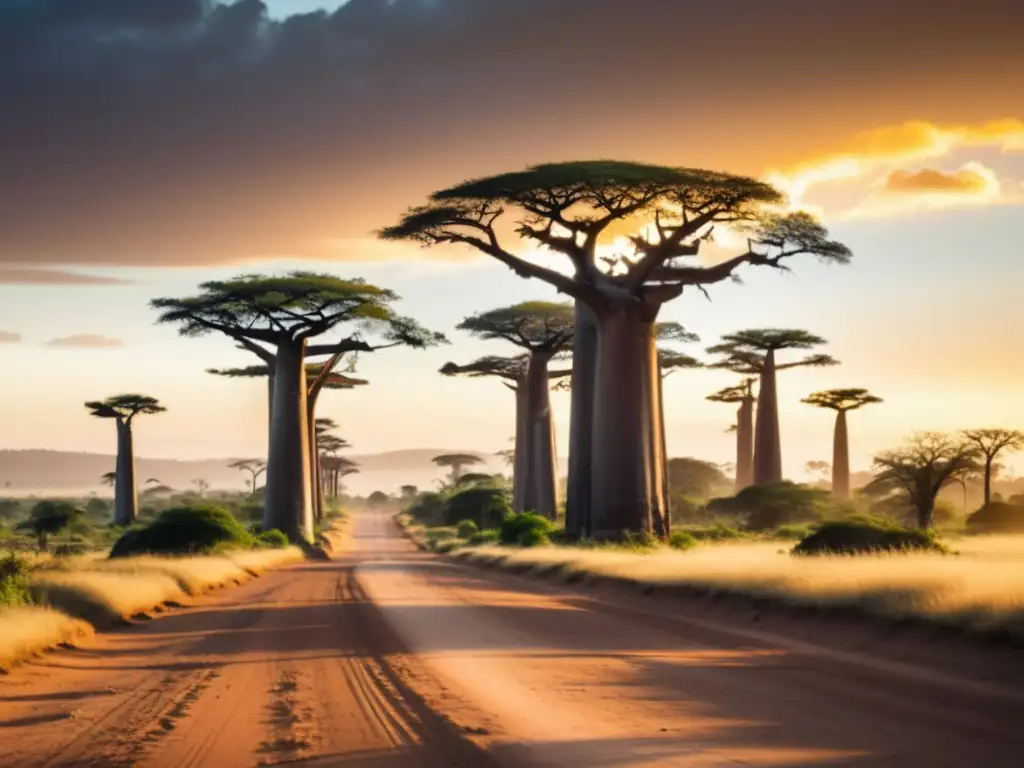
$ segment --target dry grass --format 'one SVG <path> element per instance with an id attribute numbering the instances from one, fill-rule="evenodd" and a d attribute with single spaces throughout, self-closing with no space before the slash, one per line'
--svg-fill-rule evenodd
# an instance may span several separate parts
<path id="1" fill-rule="evenodd" d="M 603 549 L 586 550 L 568 547 L 517 549 L 490 546 L 458 551 L 455 556 L 475 563 L 566 578 L 608 578 L 645 587 L 654 586 L 660 589 L 685 588 L 774 599 L 793 605 L 852 608 L 887 618 L 914 618 L 979 633 L 998 633 L 1024 640 L 1024 536 L 967 537 L 950 542 L 959 556 L 925 554 L 802 558 L 789 556 L 787 547 L 776 542 L 735 543 L 701 546 L 687 552 L 657 550 L 649 555 Z"/>
<path id="2" fill-rule="evenodd" d="M 11 607 L 0 609 L 0 671 L 7 671 L 14 665 L 34 656 L 43 651 L 64 644 L 72 644 L 91 635 L 94 629 L 87 623 L 51 609 L 42 607 Z"/>

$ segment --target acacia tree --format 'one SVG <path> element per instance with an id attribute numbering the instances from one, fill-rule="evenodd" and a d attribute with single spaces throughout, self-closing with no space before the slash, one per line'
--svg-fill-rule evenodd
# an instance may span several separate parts
<path id="1" fill-rule="evenodd" d="M 833 443 L 833 454 L 831 467 L 832 493 L 835 498 L 845 500 L 850 499 L 850 477 L 849 444 L 846 413 L 870 404 L 881 403 L 882 399 L 869 393 L 865 388 L 827 390 L 814 393 L 805 398 L 802 402 L 819 408 L 830 409 L 836 412 Z"/>
<path id="2" fill-rule="evenodd" d="M 251 495 L 255 496 L 257 489 L 257 484 L 258 478 L 266 471 L 266 462 L 261 460 L 253 459 L 240 459 L 229 463 L 228 467 L 244 471 L 249 473 L 251 477 L 250 490 Z"/>
<path id="3" fill-rule="evenodd" d="M 776 359 L 777 352 L 784 350 L 806 350 L 825 343 L 824 339 L 802 330 L 788 329 L 751 329 L 724 335 L 720 343 L 707 349 L 709 353 L 724 356 L 711 367 L 724 368 L 742 374 L 757 374 L 759 379 L 753 442 L 754 446 L 752 482 L 757 485 L 776 483 L 783 480 L 780 429 L 777 390 L 777 371 L 797 367 L 838 365 L 838 361 L 827 355 L 815 354 L 794 362 L 779 364 Z"/>
<path id="4" fill-rule="evenodd" d="M 137 394 L 122 394 L 99 401 L 86 402 L 85 406 L 93 417 L 114 419 L 116 425 L 117 449 L 114 478 L 114 526 L 129 526 L 135 523 L 138 515 L 138 498 L 135 474 L 133 439 L 133 420 L 139 415 L 151 415 L 167 411 L 154 397 Z"/>
<path id="5" fill-rule="evenodd" d="M 613 161 L 543 164 L 519 172 L 466 182 L 433 194 L 427 204 L 410 210 L 399 223 L 378 233 L 387 240 L 412 240 L 428 246 L 458 242 L 493 257 L 523 277 L 540 279 L 576 301 L 576 311 L 567 511 L 567 530 L 600 538 L 619 537 L 623 531 L 653 532 L 653 516 L 664 511 L 663 485 L 655 480 L 656 470 L 663 463 L 653 450 L 658 410 L 654 326 L 662 304 L 679 296 L 687 286 L 702 287 L 731 278 L 742 265 L 751 264 L 782 268 L 786 259 L 799 254 L 814 254 L 829 261 L 846 262 L 850 250 L 828 238 L 825 229 L 806 213 L 769 217 L 765 207 L 782 203 L 782 195 L 771 186 L 751 178 L 697 169 L 672 168 Z M 748 223 L 747 248 L 713 267 L 678 263 L 678 259 L 697 256 L 700 244 L 717 224 Z M 510 217 L 519 236 L 568 259 L 572 274 L 551 269 L 514 254 L 498 233 Z M 613 225 L 623 226 L 636 221 L 636 233 L 627 240 L 633 255 L 600 262 L 598 250 Z"/>
<path id="6" fill-rule="evenodd" d="M 457 485 L 465 467 L 471 465 L 483 463 L 483 459 L 475 454 L 459 453 L 454 453 L 450 454 L 444 454 L 433 457 L 432 462 L 441 467 L 450 469 L 450 478 L 452 485 Z"/>
<path id="7" fill-rule="evenodd" d="M 503 384 L 516 394 L 514 448 L 508 452 L 507 461 L 513 466 L 513 510 L 519 513 L 528 509 L 537 511 L 538 498 L 542 495 L 535 486 L 544 480 L 544 472 L 530 472 L 530 466 L 542 464 L 531 455 L 542 440 L 531 437 L 531 424 L 537 425 L 545 415 L 530 419 L 530 407 L 541 407 L 536 403 L 544 401 L 536 397 L 531 404 L 529 396 L 530 388 L 529 378 L 531 354 L 515 357 L 486 356 L 462 366 L 449 362 L 439 370 L 447 376 L 464 375 L 474 378 L 492 377 L 501 379 Z M 548 382 L 562 381 L 572 374 L 572 369 L 550 369 L 545 362 L 543 368 L 547 373 Z M 550 431 L 552 444 L 554 439 L 554 426 L 550 423 L 541 432 Z M 548 397 L 546 419 L 553 421 Z M 554 449 L 552 445 L 551 462 L 554 468 Z M 539 368 L 534 367 L 534 376 L 538 375 Z"/>
<path id="8" fill-rule="evenodd" d="M 984 506 L 988 506 L 991 501 L 991 484 L 995 460 L 1000 453 L 1024 450 L 1024 432 L 1016 430 L 996 428 L 969 429 L 962 432 L 964 438 L 976 447 L 983 460 Z"/>
<path id="9" fill-rule="evenodd" d="M 901 448 L 879 454 L 874 459 L 875 476 L 864 489 L 867 493 L 899 493 L 905 495 L 908 501 L 916 509 L 917 526 L 923 530 L 932 527 L 935 501 L 942 488 L 953 482 L 961 482 L 979 471 L 978 452 L 972 442 L 936 432 L 922 432 L 911 436 Z"/>
<path id="10" fill-rule="evenodd" d="M 309 389 L 306 374 L 306 356 L 329 356 L 328 364 L 349 352 L 371 352 L 382 347 L 401 345 L 422 348 L 445 341 L 442 335 L 429 332 L 410 319 L 399 316 L 391 306 L 399 297 L 393 292 L 357 279 L 343 279 L 330 275 L 294 271 L 284 276 L 244 275 L 229 281 L 212 281 L 201 284 L 197 297 L 155 299 L 150 304 L 161 313 L 157 322 L 177 324 L 183 336 L 223 333 L 273 367 L 273 391 L 263 527 L 282 530 L 292 541 L 307 541 L 312 537 L 313 519 L 310 431 L 307 406 Z M 352 327 L 351 335 L 318 346 L 309 342 L 343 324 Z M 366 335 L 380 337 L 383 342 L 372 346 Z"/>
<path id="11" fill-rule="evenodd" d="M 741 384 L 725 388 L 707 396 L 708 401 L 724 403 L 738 403 L 736 422 L 728 431 L 736 433 L 735 488 L 737 492 L 753 484 L 754 428 L 754 404 L 756 400 L 753 391 L 754 378 L 746 378 Z"/>
<path id="12" fill-rule="evenodd" d="M 456 327 L 482 340 L 504 340 L 524 350 L 526 363 L 521 380 L 517 381 L 517 446 L 520 450 L 513 481 L 514 486 L 523 489 L 522 507 L 553 519 L 557 513 L 557 461 L 553 414 L 550 401 L 550 362 L 567 351 L 573 345 L 574 329 L 574 310 L 570 305 L 547 302 L 532 301 L 477 314 L 466 318 Z"/>

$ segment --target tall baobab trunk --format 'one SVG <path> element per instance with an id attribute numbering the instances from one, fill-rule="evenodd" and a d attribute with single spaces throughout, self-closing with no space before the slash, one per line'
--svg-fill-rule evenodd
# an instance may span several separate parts
<path id="1" fill-rule="evenodd" d="M 654 414 L 651 404 L 657 360 L 653 325 L 658 311 L 645 304 L 616 302 L 599 317 L 599 347 L 593 415 L 593 437 L 591 505 L 591 535 L 596 539 L 617 538 L 625 532 L 653 533 L 653 512 L 664 508 L 660 483 L 654 481 L 657 456 L 651 453 L 656 441 L 652 436 Z"/>
<path id="2" fill-rule="evenodd" d="M 598 350 L 598 323 L 594 311 L 578 300 L 575 304 L 575 328 L 571 385 L 571 406 L 565 528 L 570 535 L 579 537 L 590 536 L 592 528 L 591 502 L 594 426 L 594 411 Z"/>
<path id="3" fill-rule="evenodd" d="M 528 452 L 526 460 L 527 477 L 524 506 L 529 510 L 553 520 L 557 514 L 557 475 L 554 436 L 553 418 L 550 402 L 550 389 L 548 365 L 550 358 L 549 354 L 535 352 L 531 355 L 526 376 L 525 418 L 527 430 L 526 441 Z"/>
<path id="4" fill-rule="evenodd" d="M 135 473 L 132 426 L 130 421 L 119 416 L 116 421 L 117 437 L 117 448 L 114 490 L 115 494 L 114 525 L 125 527 L 135 524 L 137 518 L 138 502 Z"/>
<path id="5" fill-rule="evenodd" d="M 776 483 L 782 480 L 781 444 L 777 396 L 775 354 L 774 350 L 767 350 L 760 378 L 754 437 L 754 457 L 753 482 L 757 485 Z"/>
<path id="6" fill-rule="evenodd" d="M 738 410 L 737 435 L 736 484 L 736 491 L 741 490 L 753 484 L 754 436 L 754 401 L 753 397 L 747 397 L 742 402 Z"/>
<path id="7" fill-rule="evenodd" d="M 670 532 L 670 524 L 669 496 L 667 478 L 666 438 L 662 394 L 663 375 L 660 360 L 656 348 L 651 347 L 653 359 L 647 363 L 646 367 L 651 373 L 645 380 L 646 394 L 649 410 L 647 418 L 650 442 L 651 470 L 652 525 L 654 534 L 661 539 L 667 538 Z"/>
<path id="8" fill-rule="evenodd" d="M 274 388 L 275 370 L 275 366 L 268 363 L 268 375 L 267 379 L 268 387 L 267 414 L 267 437 L 268 441 L 267 446 L 267 454 L 269 457 L 270 443 L 272 439 L 273 421 Z"/>
<path id="9" fill-rule="evenodd" d="M 515 430 L 513 464 L 513 511 L 519 513 L 526 511 L 527 492 L 529 483 L 529 423 L 528 419 L 527 386 L 525 377 L 520 377 L 513 388 L 516 403 L 515 412 Z"/>
<path id="10" fill-rule="evenodd" d="M 850 497 L 850 476 L 848 435 L 846 410 L 840 409 L 837 411 L 834 431 L 832 469 L 832 493 L 835 498 L 847 501 Z"/>
<path id="11" fill-rule="evenodd" d="M 324 513 L 324 499 L 320 455 L 317 445 L 315 419 L 316 404 L 319 392 L 313 392 L 307 391 L 306 414 L 307 440 L 309 448 L 309 464 L 311 496 L 313 517 L 316 522 L 322 521 Z"/>
<path id="12" fill-rule="evenodd" d="M 293 541 L 308 540 L 312 537 L 312 507 L 310 473 L 309 431 L 306 424 L 307 410 L 307 386 L 304 359 L 305 343 L 283 345 L 278 349 L 274 388 L 274 399 L 271 411 L 271 440 L 268 452 L 265 504 L 263 522 L 264 529 L 280 529 Z"/>

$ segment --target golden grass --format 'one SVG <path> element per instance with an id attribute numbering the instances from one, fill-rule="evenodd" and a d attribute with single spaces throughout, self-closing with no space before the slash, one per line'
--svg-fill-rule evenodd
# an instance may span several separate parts
<path id="1" fill-rule="evenodd" d="M 43 651 L 67 643 L 74 643 L 91 635 L 94 629 L 87 623 L 46 607 L 0 607 L 0 671 L 6 671 L 16 664 L 34 656 Z"/>
<path id="2" fill-rule="evenodd" d="M 590 550 L 556 546 L 523 549 L 488 546 L 455 551 L 454 556 L 477 564 L 562 577 L 605 578 L 657 589 L 687 588 L 773 599 L 793 605 L 852 608 L 887 618 L 913 618 L 981 633 L 998 632 L 1024 640 L 1024 535 L 958 538 L 950 544 L 960 555 L 911 554 L 847 557 L 793 557 L 788 554 L 789 546 L 775 542 L 753 542 L 704 545 L 683 553 L 661 549 L 648 554 L 598 549 Z"/>

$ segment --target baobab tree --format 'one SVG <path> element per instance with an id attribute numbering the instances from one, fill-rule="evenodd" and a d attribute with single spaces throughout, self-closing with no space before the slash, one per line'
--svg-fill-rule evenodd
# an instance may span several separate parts
<path id="1" fill-rule="evenodd" d="M 919 528 L 926 529 L 932 526 L 935 501 L 942 488 L 951 483 L 963 481 L 980 470 L 977 449 L 970 441 L 935 432 L 922 432 L 911 436 L 901 448 L 881 453 L 874 458 L 875 476 L 863 490 L 868 493 L 902 494 L 916 511 L 916 523 Z"/>
<path id="2" fill-rule="evenodd" d="M 266 462 L 258 459 L 239 459 L 228 464 L 229 467 L 250 473 L 250 495 L 255 496 L 257 489 L 257 483 L 258 479 L 266 470 Z"/>
<path id="3" fill-rule="evenodd" d="M 754 378 L 746 378 L 741 384 L 725 388 L 707 396 L 708 401 L 724 403 L 738 403 L 736 422 L 728 431 L 736 433 L 735 487 L 737 492 L 753 484 L 754 428 L 754 404 L 756 400 L 753 391 Z"/>
<path id="4" fill-rule="evenodd" d="M 724 356 L 710 367 L 723 368 L 742 374 L 758 374 L 759 380 L 754 433 L 753 484 L 760 485 L 780 482 L 783 478 L 780 429 L 777 392 L 777 371 L 797 367 L 838 365 L 838 361 L 825 354 L 809 355 L 798 361 L 779 364 L 776 359 L 777 353 L 784 350 L 807 350 L 826 343 L 824 339 L 802 330 L 786 329 L 751 329 L 724 335 L 720 343 L 708 348 L 708 353 Z"/>
<path id="5" fill-rule="evenodd" d="M 571 305 L 537 301 L 532 301 L 481 313 L 466 318 L 456 327 L 482 340 L 504 340 L 525 351 L 526 363 L 523 378 L 516 383 L 517 399 L 517 446 L 519 450 L 514 475 L 520 475 L 519 480 L 513 480 L 526 493 L 521 500 L 524 508 L 552 519 L 556 516 L 558 503 L 557 462 L 553 414 L 550 401 L 550 362 L 572 348 L 574 333 L 574 311 Z"/>
<path id="6" fill-rule="evenodd" d="M 991 501 L 991 486 L 994 462 L 1000 453 L 1024 450 L 1024 433 L 1018 430 L 994 428 L 962 430 L 965 439 L 975 446 L 982 458 L 984 493 L 984 505 L 988 506 Z"/>
<path id="7" fill-rule="evenodd" d="M 167 411 L 156 398 L 138 394 L 122 394 L 99 401 L 86 402 L 85 406 L 93 417 L 113 419 L 116 423 L 117 447 L 114 488 L 114 526 L 129 526 L 134 524 L 138 516 L 138 498 L 135 474 L 133 439 L 133 428 L 135 418 L 140 415 L 152 415 Z"/>
<path id="8" fill-rule="evenodd" d="M 545 400 L 541 398 L 529 399 L 530 384 L 529 379 L 531 354 L 514 357 L 487 356 L 462 366 L 449 362 L 439 370 L 442 374 L 450 376 L 463 375 L 473 378 L 490 377 L 497 378 L 515 394 L 515 433 L 513 437 L 514 449 L 509 452 L 509 462 L 513 468 L 513 510 L 517 512 L 529 510 L 538 511 L 539 499 L 547 494 L 538 491 L 536 486 L 545 482 L 546 472 L 531 472 L 529 467 L 537 465 L 547 466 L 547 460 L 537 461 L 533 455 L 539 444 L 546 444 L 544 434 L 550 434 L 553 442 L 554 430 L 549 397 L 547 401 L 546 414 L 533 412 L 533 418 L 529 417 L 532 409 L 541 409 Z M 544 365 L 549 383 L 564 381 L 572 374 L 571 368 L 551 369 Z M 552 423 L 541 429 L 542 435 L 539 440 L 531 434 L 531 425 L 536 426 L 545 418 Z M 554 449 L 552 445 L 551 452 L 551 463 L 554 471 Z M 537 376 L 538 367 L 533 369 Z"/>
<path id="9" fill-rule="evenodd" d="M 869 393 L 867 389 L 853 388 L 851 389 L 834 389 L 814 393 L 805 398 L 801 402 L 820 408 L 829 409 L 836 412 L 833 441 L 833 454 L 831 467 L 832 487 L 832 495 L 839 500 L 848 500 L 850 496 L 850 479 L 849 442 L 847 422 L 847 413 L 870 404 L 882 403 L 882 399 Z"/>
<path id="10" fill-rule="evenodd" d="M 203 282 L 197 297 L 153 299 L 150 306 L 160 311 L 158 322 L 178 324 L 181 335 L 190 336 L 218 333 L 228 336 L 273 368 L 273 400 L 266 475 L 263 529 L 279 529 L 295 542 L 311 540 L 313 519 L 310 431 L 307 407 L 309 389 L 306 371 L 306 357 L 328 356 L 338 360 L 348 352 L 367 352 L 398 344 L 422 349 L 444 341 L 443 335 L 429 332 L 410 319 L 399 316 L 391 306 L 399 297 L 393 292 L 357 279 L 343 279 L 330 275 L 294 271 L 284 276 L 245 275 L 232 280 Z M 320 345 L 309 342 L 339 326 L 352 324 L 352 334 Z M 378 336 L 383 342 L 372 346 L 366 336 Z"/>
<path id="11" fill-rule="evenodd" d="M 354 355 L 347 368 L 348 373 L 340 373 L 335 370 L 342 360 L 342 356 L 332 356 L 330 360 L 323 363 L 307 363 L 305 367 L 307 386 L 307 424 L 310 430 L 309 444 L 314 452 L 310 457 L 311 467 L 311 492 L 314 508 L 314 516 L 319 521 L 322 517 L 322 494 L 319 490 L 321 483 L 317 475 L 319 468 L 317 461 L 315 425 L 316 421 L 315 412 L 320 394 L 325 390 L 346 390 L 368 384 L 366 380 L 355 378 L 350 375 L 354 370 Z M 207 369 L 207 373 L 233 378 L 257 378 L 266 377 L 268 382 L 268 424 L 273 425 L 271 415 L 273 399 L 274 364 L 271 362 L 260 365 L 225 369 Z"/>
<path id="12" fill-rule="evenodd" d="M 461 476 L 463 469 L 467 466 L 483 463 L 483 459 L 475 454 L 459 453 L 454 453 L 450 454 L 444 454 L 433 457 L 432 461 L 439 467 L 450 468 L 450 478 L 452 485 L 457 485 Z"/>
<path id="13" fill-rule="evenodd" d="M 768 184 L 749 178 L 704 170 L 661 167 L 612 160 L 539 165 L 519 172 L 466 182 L 432 194 L 427 204 L 410 210 L 399 223 L 378 233 L 387 240 L 412 240 L 427 246 L 455 243 L 467 245 L 501 262 L 522 277 L 541 280 L 576 301 L 567 516 L 567 531 L 599 538 L 618 538 L 624 531 L 652 532 L 654 509 L 664 509 L 663 487 L 654 480 L 654 468 L 661 464 L 656 453 L 657 375 L 654 327 L 662 304 L 679 296 L 689 286 L 700 288 L 732 278 L 744 264 L 783 268 L 791 257 L 808 253 L 841 264 L 852 255 L 846 247 L 829 239 L 826 230 L 806 212 L 772 216 L 768 209 L 783 202 L 782 194 Z M 711 267 L 677 261 L 695 256 L 716 225 L 746 225 L 746 247 L 733 257 Z M 520 257 L 501 239 L 509 217 L 518 236 L 568 259 L 571 275 Z M 636 234 L 624 240 L 634 255 L 605 260 L 599 251 L 611 231 L 618 231 L 636 221 Z"/>

